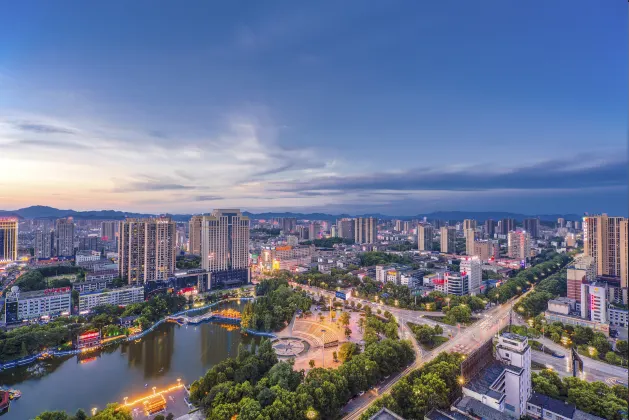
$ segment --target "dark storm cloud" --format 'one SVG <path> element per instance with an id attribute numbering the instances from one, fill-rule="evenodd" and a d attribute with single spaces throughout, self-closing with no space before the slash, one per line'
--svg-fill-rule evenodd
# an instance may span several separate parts
<path id="1" fill-rule="evenodd" d="M 401 191 L 424 190 L 461 191 L 510 189 L 533 190 L 586 188 L 593 187 L 626 186 L 628 179 L 628 162 L 626 157 L 602 159 L 597 160 L 593 157 L 579 156 L 573 159 L 549 161 L 507 169 L 493 169 L 488 165 L 484 167 L 461 168 L 435 167 L 422 168 L 392 173 L 376 173 L 353 176 L 342 176 L 310 179 L 306 181 L 289 183 L 281 182 L 272 183 L 271 188 L 280 191 L 317 191 L 321 190 L 340 191 L 363 191 L 396 190 Z"/>

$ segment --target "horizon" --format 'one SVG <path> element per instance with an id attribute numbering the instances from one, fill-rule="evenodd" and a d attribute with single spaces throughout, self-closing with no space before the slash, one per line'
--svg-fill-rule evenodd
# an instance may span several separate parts
<path id="1" fill-rule="evenodd" d="M 119 208 L 126 212 L 189 214 L 212 208 L 245 208 L 252 212 L 424 214 L 440 211 L 503 211 L 522 214 L 626 214 L 629 207 L 629 160 L 627 156 L 627 3 L 613 2 L 604 6 L 587 0 L 508 4 L 499 0 L 450 6 L 445 2 L 380 3 L 369 7 L 358 1 L 297 4 L 281 0 L 248 7 L 192 1 L 184 9 L 175 3 L 119 0 L 103 3 L 44 2 L 7 4 L 0 21 L 0 38 L 8 41 L 0 49 L 0 160 L 4 175 L 0 181 L 1 207 L 20 209 L 36 200 L 56 208 Z"/>

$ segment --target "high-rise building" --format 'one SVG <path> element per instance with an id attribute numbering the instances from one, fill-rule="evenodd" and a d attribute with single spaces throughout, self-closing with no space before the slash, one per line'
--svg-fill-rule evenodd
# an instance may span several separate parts
<path id="1" fill-rule="evenodd" d="M 405 233 L 411 233 L 411 227 L 412 225 L 410 221 L 404 221 L 402 226 L 404 234 Z"/>
<path id="2" fill-rule="evenodd" d="M 579 303 L 581 300 L 581 285 L 585 283 L 587 284 L 595 280 L 596 276 L 596 271 L 593 257 L 582 256 L 574 260 L 574 263 L 567 267 L 566 273 L 567 281 L 567 297 L 575 300 Z"/>
<path id="3" fill-rule="evenodd" d="M 507 235 L 509 232 L 514 231 L 516 226 L 515 219 L 510 218 L 506 218 L 501 220 L 501 228 L 499 233 L 502 235 Z"/>
<path id="4" fill-rule="evenodd" d="M 18 246 L 18 219 L 14 217 L 0 217 L 0 262 L 8 262 L 17 260 Z"/>
<path id="5" fill-rule="evenodd" d="M 509 232 L 508 237 L 508 257 L 521 260 L 525 260 L 530 257 L 530 235 L 526 232 Z"/>
<path id="6" fill-rule="evenodd" d="M 466 254 L 469 256 L 474 255 L 474 253 L 475 233 L 476 233 L 474 228 L 468 228 L 464 230 L 464 234 L 466 242 Z"/>
<path id="7" fill-rule="evenodd" d="M 355 243 L 360 244 L 369 244 L 377 242 L 377 219 L 372 217 L 359 217 L 354 219 L 354 239 Z"/>
<path id="8" fill-rule="evenodd" d="M 341 219 L 338 219 L 336 223 L 337 229 L 337 233 L 338 237 L 351 240 L 355 240 L 354 220 L 349 218 L 345 218 Z"/>
<path id="9" fill-rule="evenodd" d="M 561 228 L 565 227 L 565 219 L 563 218 L 558 218 L 557 220 L 557 224 L 559 228 Z"/>
<path id="10" fill-rule="evenodd" d="M 297 221 L 296 218 L 280 218 L 279 221 L 279 226 L 281 231 L 285 234 L 291 233 L 295 231 Z"/>
<path id="11" fill-rule="evenodd" d="M 89 250 L 99 251 L 101 246 L 98 236 L 90 236 L 86 237 L 83 237 L 79 238 L 79 241 L 78 250 L 82 251 Z"/>
<path id="12" fill-rule="evenodd" d="M 169 217 L 142 219 L 128 218 L 120 223 L 119 242 L 118 250 L 119 256 L 119 269 L 120 277 L 130 283 L 145 283 L 158 280 L 167 280 L 175 271 L 176 235 L 176 223 Z"/>
<path id="13" fill-rule="evenodd" d="M 119 221 L 102 221 L 101 224 L 101 238 L 105 241 L 114 241 L 118 235 L 119 229 Z"/>
<path id="14" fill-rule="evenodd" d="M 626 290 L 628 286 L 629 282 L 629 234 L 628 230 L 629 222 L 626 218 L 619 223 L 620 227 L 619 243 L 620 253 L 620 283 L 621 289 Z M 623 303 L 627 304 L 627 299 L 623 297 Z M 623 296 L 627 295 L 627 291 L 623 292 Z"/>
<path id="15" fill-rule="evenodd" d="M 398 232 L 402 232 L 403 228 L 403 221 L 401 220 L 395 220 L 395 225 L 394 230 Z"/>
<path id="16" fill-rule="evenodd" d="M 446 226 L 446 225 L 445 221 L 438 219 L 436 219 L 431 222 L 431 223 L 435 229 L 439 229 L 442 227 Z"/>
<path id="17" fill-rule="evenodd" d="M 418 241 L 418 249 L 421 251 L 431 251 L 433 248 L 433 230 L 432 226 L 428 225 L 418 225 L 417 231 Z"/>
<path id="18" fill-rule="evenodd" d="M 485 262 L 497 257 L 497 250 L 499 249 L 497 245 L 494 241 L 490 240 L 483 240 L 479 241 L 475 241 L 474 246 L 474 250 L 473 255 L 478 257 L 480 260 Z"/>
<path id="19" fill-rule="evenodd" d="M 311 222 L 309 226 L 309 238 L 310 240 L 321 239 L 322 236 L 321 231 L 322 231 L 321 224 L 317 222 Z"/>
<path id="20" fill-rule="evenodd" d="M 35 258 L 40 259 L 50 259 L 53 255 L 53 240 L 54 235 L 52 231 L 48 230 L 37 230 L 35 234 L 34 253 Z"/>
<path id="21" fill-rule="evenodd" d="M 579 231 L 581 229 L 581 225 L 580 221 L 574 221 L 574 227 L 575 231 Z"/>
<path id="22" fill-rule="evenodd" d="M 57 219 L 55 225 L 55 248 L 57 256 L 69 257 L 74 255 L 74 239 L 75 225 L 72 217 L 61 219 Z"/>
<path id="23" fill-rule="evenodd" d="M 203 216 L 199 215 L 195 215 L 190 218 L 189 224 L 189 252 L 194 255 L 201 255 L 201 240 L 202 220 Z"/>
<path id="24" fill-rule="evenodd" d="M 453 227 L 441 227 L 440 232 L 441 252 L 451 254 L 455 253 L 456 249 L 456 229 Z"/>
<path id="25" fill-rule="evenodd" d="M 602 215 L 583 217 L 583 226 L 584 254 L 594 258 L 596 266 L 596 272 L 598 276 L 604 276 L 619 277 L 623 283 L 621 269 L 621 262 L 626 255 L 627 245 L 626 223 L 628 219 L 621 217 L 610 217 L 603 213 Z M 627 287 L 626 269 L 624 275 L 624 287 Z"/>
<path id="26" fill-rule="evenodd" d="M 602 324 L 606 324 L 609 322 L 608 315 L 608 294 L 607 283 L 593 282 L 595 283 L 583 283 L 581 286 L 581 317 L 585 319 Z"/>
<path id="27" fill-rule="evenodd" d="M 492 219 L 487 219 L 484 224 L 484 230 L 486 237 L 491 238 L 493 238 L 496 230 L 496 222 Z"/>
<path id="28" fill-rule="evenodd" d="M 469 293 L 473 295 L 479 294 L 481 292 L 482 274 L 482 261 L 477 257 L 465 257 L 461 259 L 460 266 L 460 271 L 461 275 L 467 275 L 468 279 L 469 287 Z"/>
<path id="29" fill-rule="evenodd" d="M 474 229 L 474 231 L 477 227 L 477 221 L 472 219 L 465 219 L 463 223 L 463 230 L 465 231 L 469 229 Z"/>
<path id="30" fill-rule="evenodd" d="M 530 234 L 531 238 L 538 238 L 539 232 L 539 219 L 537 218 L 527 218 L 523 220 L 523 224 L 524 230 Z"/>
<path id="31" fill-rule="evenodd" d="M 516 419 L 526 415 L 526 404 L 532 393 L 531 374 L 531 350 L 526 337 L 510 333 L 502 333 L 496 346 L 496 358 L 505 364 L 507 367 L 503 376 L 504 385 L 496 384 L 491 385 L 497 389 L 503 390 L 505 399 L 504 402 L 505 412 Z"/>
<path id="32" fill-rule="evenodd" d="M 239 209 L 216 209 L 208 216 L 203 217 L 202 225 L 201 244 L 202 268 L 210 272 L 210 288 L 248 283 L 250 279 L 249 256 L 250 222 L 248 216 L 243 216 Z"/>

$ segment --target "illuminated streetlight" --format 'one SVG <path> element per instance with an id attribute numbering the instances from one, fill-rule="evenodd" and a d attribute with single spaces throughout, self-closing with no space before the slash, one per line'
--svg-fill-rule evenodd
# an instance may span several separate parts
<path id="1" fill-rule="evenodd" d="M 464 385 L 465 383 L 465 379 L 461 376 L 460 375 L 457 379 L 457 381 L 460 385 Z"/>
<path id="2" fill-rule="evenodd" d="M 97 408 L 95 407 L 91 409 L 91 412 L 92 416 L 95 416 L 97 412 Z"/>
<path id="3" fill-rule="evenodd" d="M 128 396 L 127 398 L 125 395 L 124 400 L 124 405 L 127 405 Z"/>
<path id="4" fill-rule="evenodd" d="M 156 392 L 156 386 L 153 386 L 152 388 L 154 395 Z"/>

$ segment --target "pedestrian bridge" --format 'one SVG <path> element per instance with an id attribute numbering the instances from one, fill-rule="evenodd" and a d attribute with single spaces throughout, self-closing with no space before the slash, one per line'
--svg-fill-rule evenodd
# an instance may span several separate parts
<path id="1" fill-rule="evenodd" d="M 239 311 L 232 309 L 225 309 L 221 310 L 208 312 L 197 316 L 192 317 L 184 314 L 180 315 L 172 315 L 167 317 L 166 320 L 170 322 L 175 322 L 181 325 L 185 325 L 189 324 L 193 325 L 208 321 L 218 321 L 225 322 L 240 323 L 241 315 Z"/>

